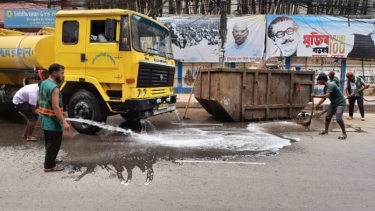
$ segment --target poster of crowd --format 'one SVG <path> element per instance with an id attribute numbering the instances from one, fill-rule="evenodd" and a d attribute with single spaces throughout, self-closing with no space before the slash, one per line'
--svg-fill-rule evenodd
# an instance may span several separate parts
<path id="1" fill-rule="evenodd" d="M 266 54 L 266 59 L 273 57 L 287 57 L 291 56 L 308 57 L 326 57 L 349 58 L 368 58 L 375 57 L 375 47 L 374 20 L 366 19 L 351 19 L 322 15 L 296 15 L 292 16 L 286 15 L 267 15 Z"/>
<path id="2" fill-rule="evenodd" d="M 225 45 L 225 62 L 257 62 L 261 60 L 263 56 L 264 48 L 265 36 L 266 15 L 251 15 L 253 16 L 248 16 L 233 18 L 228 19 L 227 26 L 227 41 Z"/>
<path id="3" fill-rule="evenodd" d="M 178 17 L 162 17 L 158 19 L 158 20 L 166 25 L 170 30 L 172 40 L 173 52 L 175 60 L 180 60 L 184 62 L 219 62 L 219 45 L 218 47 L 219 39 L 219 32 L 220 22 L 219 18 L 205 18 L 199 17 L 195 18 L 189 17 L 184 18 Z"/>

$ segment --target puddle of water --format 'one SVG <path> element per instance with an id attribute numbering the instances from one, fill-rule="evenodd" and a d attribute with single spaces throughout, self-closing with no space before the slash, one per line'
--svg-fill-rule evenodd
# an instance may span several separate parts
<path id="1" fill-rule="evenodd" d="M 148 132 L 154 133 L 156 131 L 156 127 L 153 125 L 151 121 L 147 120 L 141 120 L 142 129 L 141 133 L 150 133 Z"/>
<path id="2" fill-rule="evenodd" d="M 293 121 L 276 121 L 274 122 L 269 122 L 257 123 L 257 125 L 265 131 L 269 133 L 278 134 L 282 133 L 295 132 L 306 132 L 314 130 L 310 127 L 305 127 Z"/>
<path id="3" fill-rule="evenodd" d="M 261 128 L 254 124 L 249 124 L 246 129 L 236 128 L 212 128 L 208 127 L 204 128 L 180 128 L 157 131 L 153 134 L 142 134 L 136 138 L 138 142 L 171 147 L 194 149 L 203 149 L 237 151 L 276 151 L 281 148 L 290 144 L 289 140 L 264 132 Z"/>
<path id="4" fill-rule="evenodd" d="M 281 137 L 289 140 L 292 142 L 298 142 L 302 139 L 296 137 L 292 137 L 285 135 L 281 135 Z"/>
<path id="5" fill-rule="evenodd" d="M 78 163 L 72 162 L 68 167 L 73 170 L 68 173 L 73 174 L 77 172 L 81 172 L 80 176 L 74 177 L 74 182 L 78 182 L 85 176 L 92 173 L 96 172 L 100 169 L 102 169 L 112 173 L 112 175 L 116 175 L 122 185 L 128 186 L 133 178 L 133 171 L 137 166 L 146 177 L 145 180 L 144 185 L 149 185 L 153 181 L 154 175 L 153 164 L 157 163 L 156 162 L 156 156 L 142 153 L 136 153 L 121 157 L 113 156 L 109 156 L 108 160 L 104 162 L 86 163 Z M 67 176 L 63 178 L 72 178 L 71 176 Z M 126 174 L 126 179 L 124 176 L 124 171 Z"/>
<path id="6" fill-rule="evenodd" d="M 170 122 L 174 125 L 187 126 L 223 126 L 223 124 L 206 123 L 187 123 L 181 122 L 183 123 L 177 122 L 179 123 L 174 122 Z"/>
<path id="7" fill-rule="evenodd" d="M 177 109 L 175 110 L 174 111 L 174 112 L 176 115 L 178 119 L 178 121 L 183 123 L 183 117 L 181 117 L 181 115 Z"/>
<path id="8" fill-rule="evenodd" d="M 249 123 L 246 129 L 238 128 L 218 128 L 219 124 L 212 125 L 214 127 L 208 127 L 211 125 L 199 124 L 204 128 L 194 128 L 184 127 L 162 130 L 164 131 L 157 131 L 155 126 L 148 120 L 141 120 L 142 130 L 140 134 L 134 132 L 123 128 L 97 122 L 90 120 L 83 119 L 65 118 L 69 121 L 73 121 L 92 125 L 111 131 L 120 132 L 126 135 L 131 135 L 133 140 L 138 142 L 164 146 L 180 148 L 211 149 L 216 149 L 234 151 L 276 151 L 281 148 L 290 144 L 290 140 L 265 132 L 264 125 L 257 123 Z M 151 134 L 147 133 L 147 126 L 152 129 Z M 181 122 L 180 126 L 188 126 Z M 286 122 L 282 124 L 289 125 Z M 191 124 L 194 126 L 199 126 L 198 125 Z"/>
<path id="9" fill-rule="evenodd" d="M 96 171 L 98 167 L 113 173 L 119 179 L 120 183 L 126 186 L 130 184 L 133 176 L 133 170 L 136 166 L 147 176 L 144 185 L 150 184 L 153 180 L 154 176 L 154 172 L 152 167 L 158 158 L 166 160 L 174 160 L 178 158 L 207 158 L 211 159 L 222 160 L 221 156 L 247 155 L 261 153 L 275 153 L 281 148 L 285 146 L 291 145 L 290 140 L 269 133 L 264 129 L 264 125 L 257 123 L 249 123 L 246 128 L 230 127 L 219 124 L 204 124 L 198 123 L 187 124 L 183 123 L 171 124 L 178 126 L 158 131 L 155 125 L 149 120 L 141 120 L 142 132 L 139 134 L 122 128 L 109 125 L 88 120 L 74 119 L 66 119 L 72 121 L 95 125 L 107 130 L 129 135 L 121 138 L 126 145 L 110 143 L 104 145 L 108 148 L 104 152 L 94 148 L 91 153 L 85 146 L 85 153 L 96 155 L 95 159 L 92 159 L 90 163 L 84 162 L 71 162 L 73 171 L 78 172 L 82 172 L 75 180 L 76 182 L 82 179 L 85 175 L 90 174 Z M 77 156 L 84 157 L 84 154 L 78 152 Z M 146 149 L 147 153 L 139 153 Z M 105 139 L 112 139 L 107 135 Z M 106 153 L 106 151 L 111 151 L 111 153 Z"/>
<path id="10" fill-rule="evenodd" d="M 114 173 L 123 185 L 129 185 L 133 176 L 133 169 L 137 167 L 144 173 L 146 177 L 144 185 L 150 184 L 153 180 L 154 176 L 153 165 L 157 159 L 173 160 L 179 158 L 203 158 L 216 159 L 220 160 L 223 156 L 238 155 L 247 155 L 266 152 L 276 152 L 281 148 L 292 144 L 287 139 L 269 133 L 265 128 L 274 126 L 256 123 L 247 124 L 246 128 L 232 127 L 221 124 L 183 123 L 182 118 L 179 117 L 180 123 L 172 124 L 166 129 L 160 130 L 148 120 L 141 120 L 142 130 L 140 134 L 127 129 L 89 120 L 81 119 L 67 118 L 67 120 L 96 126 L 106 130 L 125 135 L 127 136 L 116 136 L 122 140 L 119 142 L 111 142 L 112 136 L 99 136 L 95 139 L 103 139 L 103 141 L 97 142 L 93 142 L 91 136 L 80 134 L 75 138 L 74 143 L 67 155 L 73 160 L 69 163 L 73 172 L 81 172 L 81 174 L 75 178 L 75 181 L 79 181 L 86 175 L 94 172 L 101 168 Z M 87 147 L 87 142 L 91 142 L 90 147 Z"/>
<path id="11" fill-rule="evenodd" d="M 176 112 L 179 122 L 168 124 L 164 122 L 155 125 L 149 120 L 141 120 L 142 130 L 140 134 L 123 128 L 88 120 L 67 118 L 67 120 L 93 125 L 120 135 L 108 135 L 91 136 L 77 133 L 74 140 L 66 140 L 63 147 L 70 161 L 66 162 L 71 170 L 66 178 L 75 178 L 76 183 L 86 175 L 102 169 L 111 172 L 111 176 L 118 178 L 121 184 L 128 186 L 134 177 L 133 170 L 139 168 L 145 176 L 144 185 L 150 184 L 154 178 L 153 164 L 159 159 L 170 161 L 189 158 L 213 160 L 229 160 L 241 156 L 265 156 L 275 154 L 279 149 L 301 139 L 288 136 L 289 132 L 307 132 L 306 128 L 293 122 L 281 121 L 275 122 L 234 124 L 196 123 L 183 123 L 180 113 Z M 8 139 L 14 142 L 16 135 L 24 129 L 24 125 L 15 125 L 2 123 L 1 127 L 7 127 L 8 132 L 1 138 L 3 142 Z M 44 146 L 40 141 L 41 154 L 43 154 Z M 34 147 L 36 143 L 26 143 Z M 72 176 L 76 173 L 80 174 Z"/>

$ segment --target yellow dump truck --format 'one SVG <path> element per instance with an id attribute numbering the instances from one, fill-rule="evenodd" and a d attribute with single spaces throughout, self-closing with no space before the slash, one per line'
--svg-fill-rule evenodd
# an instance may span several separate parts
<path id="1" fill-rule="evenodd" d="M 65 81 L 60 85 L 63 96 L 64 108 L 70 118 L 86 119 L 104 123 L 109 115 L 120 114 L 127 121 L 139 120 L 175 110 L 176 96 L 173 89 L 175 67 L 169 30 L 160 22 L 134 11 L 117 9 L 105 9 L 103 10 L 62 10 L 56 13 L 55 28 L 44 35 L 33 35 L 25 36 L 14 33 L 3 33 L 0 39 L 0 112 L 8 112 L 11 106 L 14 93 L 25 84 L 38 82 L 37 70 L 47 70 L 50 64 L 57 63 L 65 65 Z M 87 124 L 72 122 L 73 127 L 80 133 L 93 134 L 101 129 Z"/>

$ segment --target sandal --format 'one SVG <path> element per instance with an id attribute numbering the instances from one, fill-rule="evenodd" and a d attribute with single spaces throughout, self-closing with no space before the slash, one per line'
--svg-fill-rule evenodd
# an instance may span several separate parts
<path id="1" fill-rule="evenodd" d="M 25 139 L 28 137 L 23 135 L 22 134 L 22 138 L 26 138 Z M 31 137 L 38 138 L 36 136 L 28 136 Z"/>
<path id="2" fill-rule="evenodd" d="M 353 117 L 349 117 L 351 116 L 347 117 L 347 120 L 353 120 Z"/>
<path id="3" fill-rule="evenodd" d="M 345 140 L 347 137 L 343 135 L 342 135 L 338 137 L 338 139 Z"/>
<path id="4" fill-rule="evenodd" d="M 44 169 L 44 172 L 50 172 L 63 171 L 64 169 L 64 167 L 60 166 L 56 166 L 50 169 Z"/>
<path id="5" fill-rule="evenodd" d="M 328 132 L 323 131 L 318 134 L 320 135 L 328 135 Z"/>
<path id="6" fill-rule="evenodd" d="M 27 137 L 26 141 L 39 141 L 40 139 L 34 136 L 31 136 Z"/>

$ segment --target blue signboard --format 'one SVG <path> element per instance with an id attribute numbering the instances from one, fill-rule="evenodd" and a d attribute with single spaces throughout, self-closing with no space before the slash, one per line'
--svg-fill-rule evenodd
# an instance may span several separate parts
<path id="1" fill-rule="evenodd" d="M 41 28 L 44 26 L 54 27 L 55 25 L 55 14 L 56 14 L 58 10 L 48 9 L 12 9 L 10 10 L 4 10 L 4 28 Z"/>

